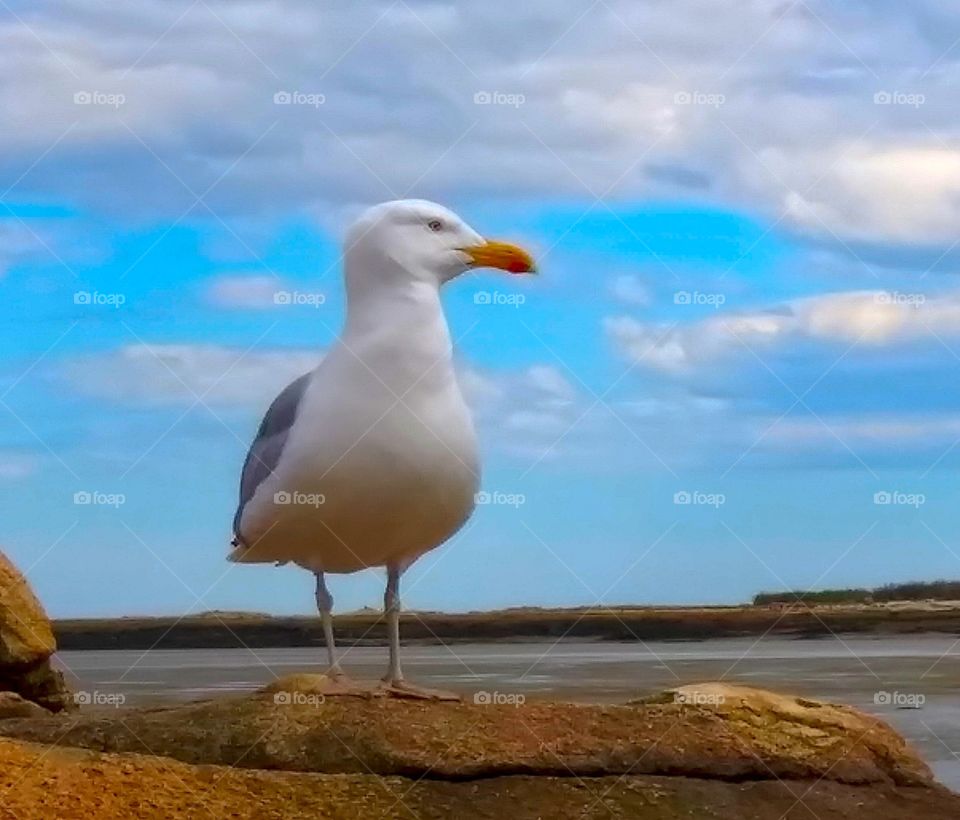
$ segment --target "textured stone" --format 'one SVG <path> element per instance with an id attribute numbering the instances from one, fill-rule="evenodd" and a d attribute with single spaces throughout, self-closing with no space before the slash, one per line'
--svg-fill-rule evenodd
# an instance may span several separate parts
<path id="1" fill-rule="evenodd" d="M 50 622 L 43 608 L 24 577 L 2 552 L 0 552 L 0 691 L 11 691 L 52 711 L 59 711 L 72 708 L 73 700 L 60 672 L 51 667 L 50 658 L 56 647 Z"/>
<path id="2" fill-rule="evenodd" d="M 690 688 L 623 706 L 581 705 L 532 701 L 516 705 L 462 704 L 334 694 L 326 678 L 298 675 L 283 679 L 254 695 L 159 708 L 93 711 L 66 718 L 4 722 L 0 733 L 23 739 L 109 751 L 160 754 L 187 762 L 332 774 L 369 773 L 462 780 L 509 775 L 617 776 L 625 773 L 716 778 L 730 781 L 822 778 L 850 784 L 933 785 L 933 775 L 914 750 L 885 723 L 854 709 L 721 684 L 705 684 L 697 689 L 703 697 L 695 698 Z"/>
<path id="3" fill-rule="evenodd" d="M 67 817 L 127 818 L 226 817 L 266 820 L 293 818 L 474 818 L 527 820 L 572 817 L 659 820 L 851 820 L 868 816 L 872 820 L 956 820 L 960 815 L 960 797 L 935 784 L 915 754 L 886 726 L 851 709 L 745 689 L 710 684 L 667 693 L 632 706 L 598 707 L 543 703 L 509 706 L 488 706 L 341 694 L 322 676 L 297 676 L 281 680 L 259 695 L 170 708 L 91 711 L 83 715 L 2 721 L 0 731 L 96 748 L 150 746 L 165 756 L 80 750 L 0 738 L 0 816 L 28 820 Z M 854 755 L 858 765 L 838 778 L 835 768 L 822 768 L 833 753 Z M 763 754 L 758 766 L 731 777 L 731 756 L 736 749 L 744 759 Z M 237 764 L 191 766 L 186 760 Z M 790 737 L 777 748 L 776 734 L 785 730 Z"/>
<path id="4" fill-rule="evenodd" d="M 0 692 L 0 720 L 15 718 L 34 717 L 39 717 L 47 714 L 46 710 L 37 704 L 25 699 L 15 692 Z"/>
<path id="5" fill-rule="evenodd" d="M 839 784 L 831 781 L 751 781 L 740 783 L 680 777 L 629 776 L 580 779 L 569 776 L 511 776 L 464 782 L 364 775 L 328 775 L 188 765 L 160 757 L 100 754 L 92 752 L 48 748 L 0 739 L 0 816 L 26 820 L 48 820 L 52 818 L 91 818 L 117 820 L 189 817 L 276 820 L 331 818 L 338 820 L 483 818 L 487 820 L 538 820 L 564 818 L 671 820 L 889 820 L 955 820 L 960 814 L 960 798 L 938 788 L 905 788 L 882 783 L 868 787 Z"/>
<path id="6" fill-rule="evenodd" d="M 55 642 L 49 619 L 23 576 L 4 554 L 0 551 L 0 666 L 29 666 L 47 659 L 55 650 Z"/>

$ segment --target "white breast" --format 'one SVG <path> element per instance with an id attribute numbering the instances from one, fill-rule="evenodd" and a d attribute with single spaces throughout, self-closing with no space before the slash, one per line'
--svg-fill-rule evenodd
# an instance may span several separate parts
<path id="1" fill-rule="evenodd" d="M 244 512 L 242 527 L 252 545 L 248 560 L 292 561 L 314 570 L 349 572 L 376 565 L 406 565 L 451 536 L 470 516 L 479 482 L 479 462 L 473 425 L 453 372 L 449 337 L 436 293 L 427 291 L 405 314 L 360 333 L 347 333 L 319 367 L 306 392 L 276 470 L 257 490 Z"/>

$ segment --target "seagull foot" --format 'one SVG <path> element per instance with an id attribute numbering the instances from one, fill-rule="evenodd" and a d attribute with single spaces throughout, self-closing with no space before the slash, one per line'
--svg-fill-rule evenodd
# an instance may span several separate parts
<path id="1" fill-rule="evenodd" d="M 328 668 L 324 674 L 332 681 L 339 683 L 349 682 L 349 678 L 339 665 L 335 665 Z"/>
<path id="2" fill-rule="evenodd" d="M 377 689 L 377 694 L 382 696 L 421 700 L 427 700 L 447 702 L 461 702 L 462 698 L 454 692 L 418 686 L 410 683 L 403 679 L 386 679 L 382 680 Z"/>

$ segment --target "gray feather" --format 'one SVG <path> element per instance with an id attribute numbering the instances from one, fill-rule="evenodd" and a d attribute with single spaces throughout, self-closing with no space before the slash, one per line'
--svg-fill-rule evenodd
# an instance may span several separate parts
<path id="1" fill-rule="evenodd" d="M 233 523 L 237 543 L 243 543 L 243 537 L 240 531 L 240 522 L 245 506 L 250 500 L 261 483 L 275 470 L 296 417 L 299 406 L 312 374 L 306 373 L 288 385 L 272 402 L 263 419 L 245 460 L 241 476 L 239 502 Z"/>

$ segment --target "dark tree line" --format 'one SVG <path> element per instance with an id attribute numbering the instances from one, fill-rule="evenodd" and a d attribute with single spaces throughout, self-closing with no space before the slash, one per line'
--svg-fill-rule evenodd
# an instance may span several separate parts
<path id="1" fill-rule="evenodd" d="M 787 604 L 792 603 L 827 604 L 854 603 L 868 603 L 894 601 L 941 600 L 960 600 L 960 580 L 942 580 L 893 583 L 870 589 L 865 588 L 833 589 L 810 591 L 762 592 L 754 596 L 753 605 Z"/>

